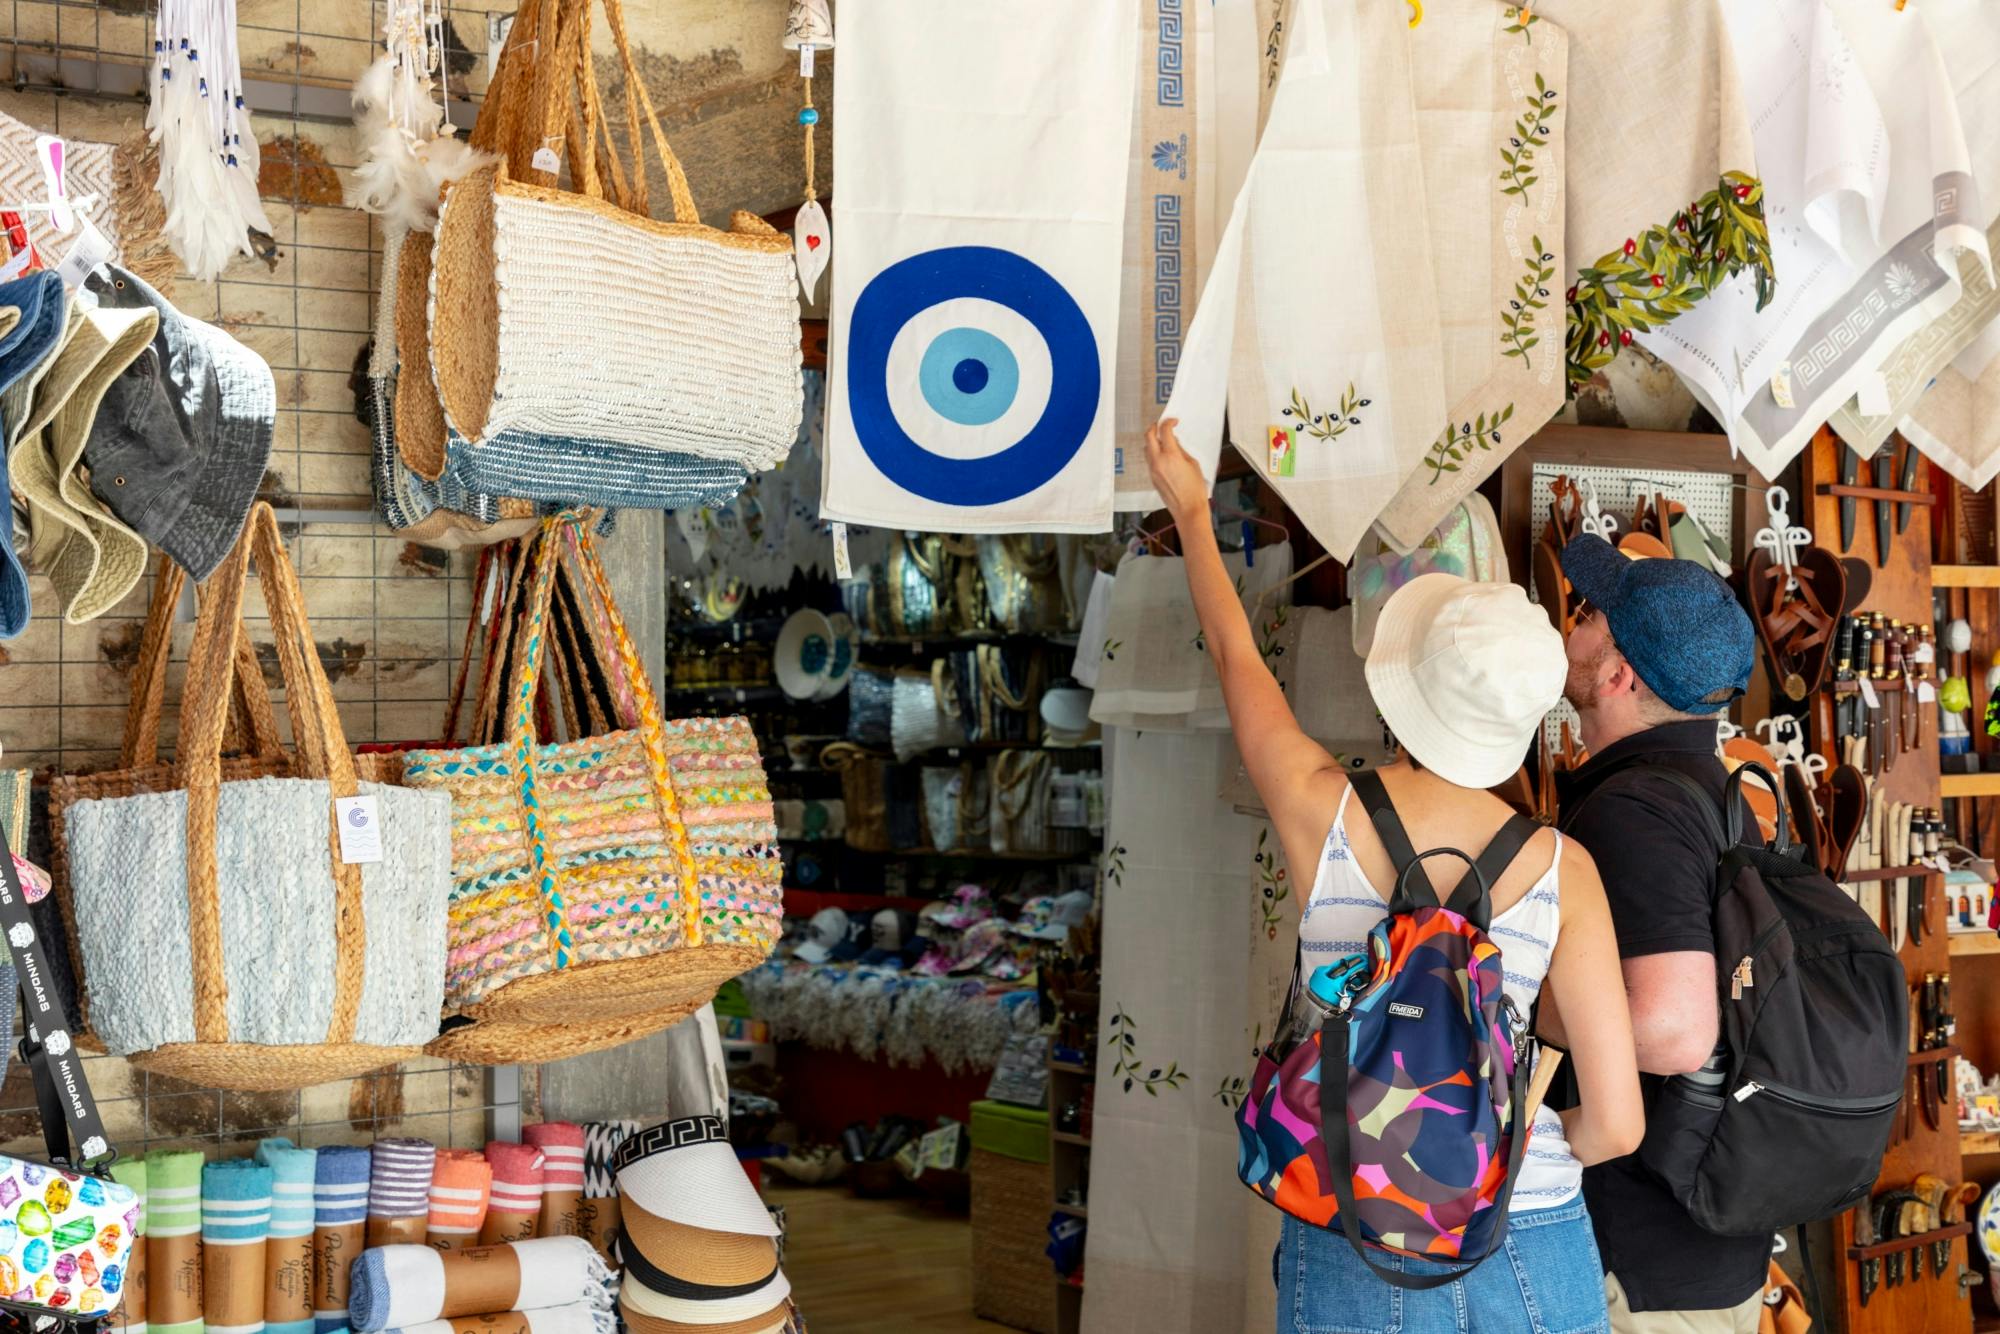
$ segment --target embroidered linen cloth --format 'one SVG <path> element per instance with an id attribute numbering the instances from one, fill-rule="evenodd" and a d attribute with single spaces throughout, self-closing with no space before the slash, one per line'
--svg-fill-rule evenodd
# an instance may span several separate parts
<path id="1" fill-rule="evenodd" d="M 1228 721 L 1220 687 L 1193 604 L 1183 559 L 1173 556 L 1134 554 L 1123 559 L 1110 589 L 1110 603 L 1089 717 L 1100 725 L 1174 731 L 1227 730 Z M 1255 628 L 1269 623 L 1269 613 L 1290 598 L 1284 586 L 1294 570 L 1290 544 L 1280 543 L 1254 551 L 1254 562 L 1243 553 L 1225 553 L 1223 560 Z M 1273 626 L 1259 640 L 1267 656 L 1275 646 Z"/>
<path id="2" fill-rule="evenodd" d="M 1984 488 L 2000 470 L 2000 322 L 1989 322 L 1969 345 L 1944 369 L 1899 425 L 1908 440 L 1962 484 L 1975 490 Z"/>
<path id="3" fill-rule="evenodd" d="M 1910 335 L 1958 300 L 1957 250 L 1986 251 L 1970 157 L 1947 70 L 1928 29 L 1914 11 L 1816 0 L 1756 0 L 1728 8 L 1733 38 L 1751 88 L 1767 98 L 1756 117 L 1768 215 L 1779 223 L 1773 235 L 1774 258 L 1784 279 L 1775 300 L 1759 311 L 1748 289 L 1735 284 L 1671 327 L 1645 337 L 1646 345 L 1677 370 L 1728 431 L 1735 448 L 1764 474 L 1775 475 L 1810 440 L 1816 428 Z"/>
<path id="4" fill-rule="evenodd" d="M 1181 440 L 1213 479 L 1227 404 L 1231 440 L 1327 550 L 1343 561 L 1434 442 L 1447 412 L 1438 307 L 1425 196 L 1410 77 L 1406 8 L 1299 0 L 1291 12 L 1283 65 L 1262 139 L 1217 251 L 1165 414 L 1182 420 Z"/>
<path id="5" fill-rule="evenodd" d="M 931 531 L 1102 531 L 1111 525 L 1119 304 L 1137 38 L 1131 8 L 1114 0 L 1032 0 L 1004 6 L 942 5 L 922 0 L 872 0 L 845 13 L 835 110 L 845 130 L 835 141 L 841 240 L 834 254 L 827 443 L 821 513 L 824 518 Z"/>
<path id="6" fill-rule="evenodd" d="M 1427 0 L 1421 20 L 1408 29 L 1416 118 L 1440 319 L 1448 413 L 1422 459 L 1378 518 L 1378 530 L 1392 546 L 1408 551 L 1499 466 L 1510 452 L 1563 407 L 1568 387 L 1563 365 L 1562 276 L 1568 269 L 1565 241 L 1567 38 L 1557 24 L 1489 0 Z"/>
<path id="7" fill-rule="evenodd" d="M 1682 317 L 1732 275 L 1750 269 L 1760 301 L 1769 297 L 1772 268 L 1748 120 L 1739 95 L 1738 73 L 1716 0 L 1547 0 L 1522 20 L 1531 35 L 1552 22 L 1569 35 L 1567 173 L 1575 187 L 1566 198 L 1566 351 L 1571 385 L 1585 383 L 1639 333 Z"/>
<path id="8" fill-rule="evenodd" d="M 1831 415 L 1828 423 L 1862 458 L 1871 456 L 1939 375 L 2000 311 L 1988 258 L 2000 247 L 2000 134 L 2000 8 L 1978 0 L 1941 0 L 1920 9 L 1949 73 L 1979 192 L 1977 207 L 1988 223 L 1986 255 L 1964 249 L 1957 257 L 1961 290 L 1958 300 L 1940 316 L 1911 335 L 1880 367 L 1887 410 L 1873 416 L 1862 413 L 1858 398 L 1849 400 Z"/>
<path id="9" fill-rule="evenodd" d="M 1179 362 L 1182 342 L 1215 253 L 1217 240 L 1255 145 L 1260 42 L 1252 0 L 1214 0 L 1184 5 L 1183 0 L 1145 0 L 1132 8 L 1139 32 L 1124 234 L 1117 372 L 1114 387 L 1116 422 L 1115 508 L 1121 511 L 1158 509 L 1144 457 L 1144 435 L 1165 406 Z"/>

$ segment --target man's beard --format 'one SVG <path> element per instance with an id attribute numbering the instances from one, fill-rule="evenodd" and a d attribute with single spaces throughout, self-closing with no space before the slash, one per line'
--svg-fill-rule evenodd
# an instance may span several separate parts
<path id="1" fill-rule="evenodd" d="M 1599 697 L 1598 677 L 1602 667 L 1614 650 L 1612 644 L 1604 643 L 1589 659 L 1570 662 L 1563 692 L 1566 700 L 1581 713 L 1596 708 Z"/>

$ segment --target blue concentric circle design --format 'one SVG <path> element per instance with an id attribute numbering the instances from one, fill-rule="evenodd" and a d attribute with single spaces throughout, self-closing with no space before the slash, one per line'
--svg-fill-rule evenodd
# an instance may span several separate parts
<path id="1" fill-rule="evenodd" d="M 992 246 L 954 246 L 923 252 L 885 268 L 861 291 L 851 313 L 847 337 L 847 388 L 850 416 L 863 450 L 887 479 L 917 496 L 936 503 L 967 507 L 995 505 L 1026 495 L 1056 477 L 1079 452 L 1100 409 L 1101 360 L 1094 333 L 1076 300 L 1047 271 L 1019 254 Z M 961 298 L 979 298 L 1018 314 L 1044 343 L 1052 376 L 1047 403 L 1019 439 L 979 458 L 953 457 L 912 436 L 898 416 L 894 397 L 908 387 L 889 383 L 890 354 L 901 330 L 930 307 Z M 916 389 L 924 405 L 947 423 L 968 427 L 986 426 L 1002 418 L 1020 399 L 1024 353 L 991 330 L 954 325 L 933 335 L 921 354 Z"/>

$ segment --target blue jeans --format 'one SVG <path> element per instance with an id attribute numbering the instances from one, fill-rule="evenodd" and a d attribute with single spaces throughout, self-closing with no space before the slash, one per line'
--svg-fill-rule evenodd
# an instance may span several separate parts
<path id="1" fill-rule="evenodd" d="M 1584 1203 L 1580 1196 L 1569 1204 L 1512 1215 L 1502 1248 L 1459 1281 L 1428 1290 L 1405 1290 L 1380 1279 L 1356 1257 L 1344 1235 L 1286 1218 L 1277 1260 L 1279 1334 L 1610 1334 L 1603 1272 Z M 1436 1272 L 1434 1263 L 1370 1249 L 1376 1264 L 1412 1272 Z"/>

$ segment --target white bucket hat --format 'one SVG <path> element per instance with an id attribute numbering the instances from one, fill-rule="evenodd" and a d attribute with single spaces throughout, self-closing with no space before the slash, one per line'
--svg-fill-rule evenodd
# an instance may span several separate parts
<path id="1" fill-rule="evenodd" d="M 1447 574 L 1428 574 L 1407 583 L 1383 607 L 1364 671 L 1379 713 L 1400 743 L 1424 768 L 1462 786 L 1487 789 L 1511 777 L 1523 761 L 1545 714 L 1560 698 L 1568 670 L 1563 639 L 1517 584 L 1475 583 Z"/>

